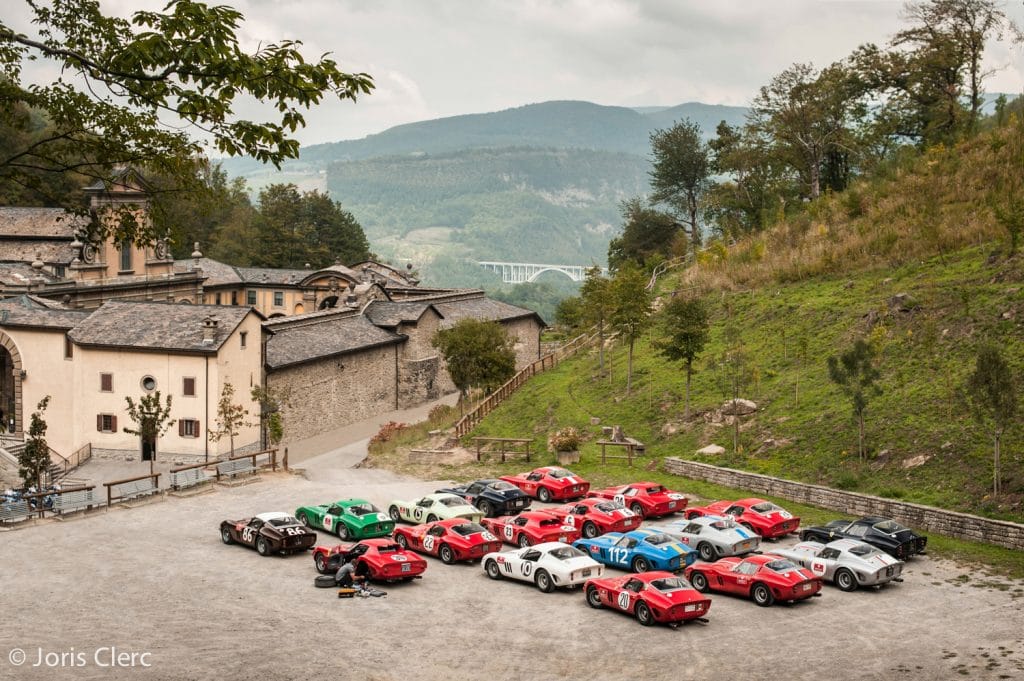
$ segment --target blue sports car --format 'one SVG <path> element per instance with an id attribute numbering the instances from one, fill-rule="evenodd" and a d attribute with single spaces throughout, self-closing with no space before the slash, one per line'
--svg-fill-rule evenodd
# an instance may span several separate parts
<path id="1" fill-rule="evenodd" d="M 611 532 L 595 538 L 582 538 L 573 543 L 574 547 L 586 553 L 595 560 L 610 566 L 637 572 L 646 572 L 652 570 L 678 571 L 693 563 L 698 555 L 697 551 L 681 543 L 662 532 L 648 529 L 639 529 L 624 533 Z"/>

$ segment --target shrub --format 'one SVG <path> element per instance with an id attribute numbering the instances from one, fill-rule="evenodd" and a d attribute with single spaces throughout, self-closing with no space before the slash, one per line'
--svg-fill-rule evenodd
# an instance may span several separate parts
<path id="1" fill-rule="evenodd" d="M 436 425 L 448 424 L 454 420 L 458 412 L 456 408 L 445 404 L 437 404 L 428 412 L 428 420 L 431 424 Z"/>
<path id="2" fill-rule="evenodd" d="M 574 427 L 565 427 L 549 435 L 548 444 L 550 450 L 558 452 L 577 451 L 582 441 L 582 436 L 579 430 Z"/>
<path id="3" fill-rule="evenodd" d="M 407 424 L 392 421 L 383 425 L 377 434 L 371 438 L 369 444 L 372 445 L 383 443 L 389 441 L 397 434 L 408 427 Z"/>

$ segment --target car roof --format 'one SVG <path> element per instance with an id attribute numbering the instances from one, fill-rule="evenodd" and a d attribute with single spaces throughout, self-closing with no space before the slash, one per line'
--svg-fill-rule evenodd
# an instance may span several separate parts
<path id="1" fill-rule="evenodd" d="M 259 514 L 254 517 L 265 522 L 278 519 L 291 518 L 295 517 L 292 514 L 284 512 L 267 512 L 265 513 Z"/>
<path id="2" fill-rule="evenodd" d="M 848 538 L 842 538 L 828 543 L 826 547 L 847 551 L 857 546 L 866 546 L 870 548 L 874 548 L 862 541 Z"/>

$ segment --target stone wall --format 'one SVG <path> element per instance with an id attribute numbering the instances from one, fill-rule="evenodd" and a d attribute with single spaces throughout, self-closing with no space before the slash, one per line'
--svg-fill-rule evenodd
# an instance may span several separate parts
<path id="1" fill-rule="evenodd" d="M 437 399 L 442 395 L 441 388 L 449 386 L 450 380 L 447 376 L 447 371 L 441 376 L 442 360 L 439 356 L 434 356 L 416 360 L 405 360 L 400 363 L 399 402 L 402 408 L 414 407 L 427 401 Z"/>
<path id="2" fill-rule="evenodd" d="M 850 516 L 875 515 L 887 517 L 916 529 L 966 540 L 983 542 L 1018 550 L 1024 549 L 1024 525 L 991 519 L 905 502 L 785 480 L 778 478 L 669 457 L 663 461 L 666 472 L 689 478 L 747 490 L 833 510 Z"/>
<path id="3" fill-rule="evenodd" d="M 533 316 L 504 322 L 503 326 L 508 334 L 515 341 L 516 367 L 517 372 L 540 358 L 540 340 L 541 326 Z"/>

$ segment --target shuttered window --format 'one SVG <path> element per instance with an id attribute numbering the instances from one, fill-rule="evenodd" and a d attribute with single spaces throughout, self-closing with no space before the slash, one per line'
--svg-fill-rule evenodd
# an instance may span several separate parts
<path id="1" fill-rule="evenodd" d="M 196 419 L 179 419 L 178 424 L 179 436 L 189 438 L 198 438 L 200 435 L 200 422 Z"/>
<path id="2" fill-rule="evenodd" d="M 110 373 L 100 373 L 100 391 L 105 392 L 113 392 L 113 375 Z"/>
<path id="3" fill-rule="evenodd" d="M 97 428 L 98 432 L 111 433 L 117 432 L 117 419 L 116 415 L 106 414 L 97 414 Z"/>
<path id="4" fill-rule="evenodd" d="M 195 396 L 196 392 L 196 379 L 193 377 L 184 377 L 183 380 L 183 396 Z"/>

